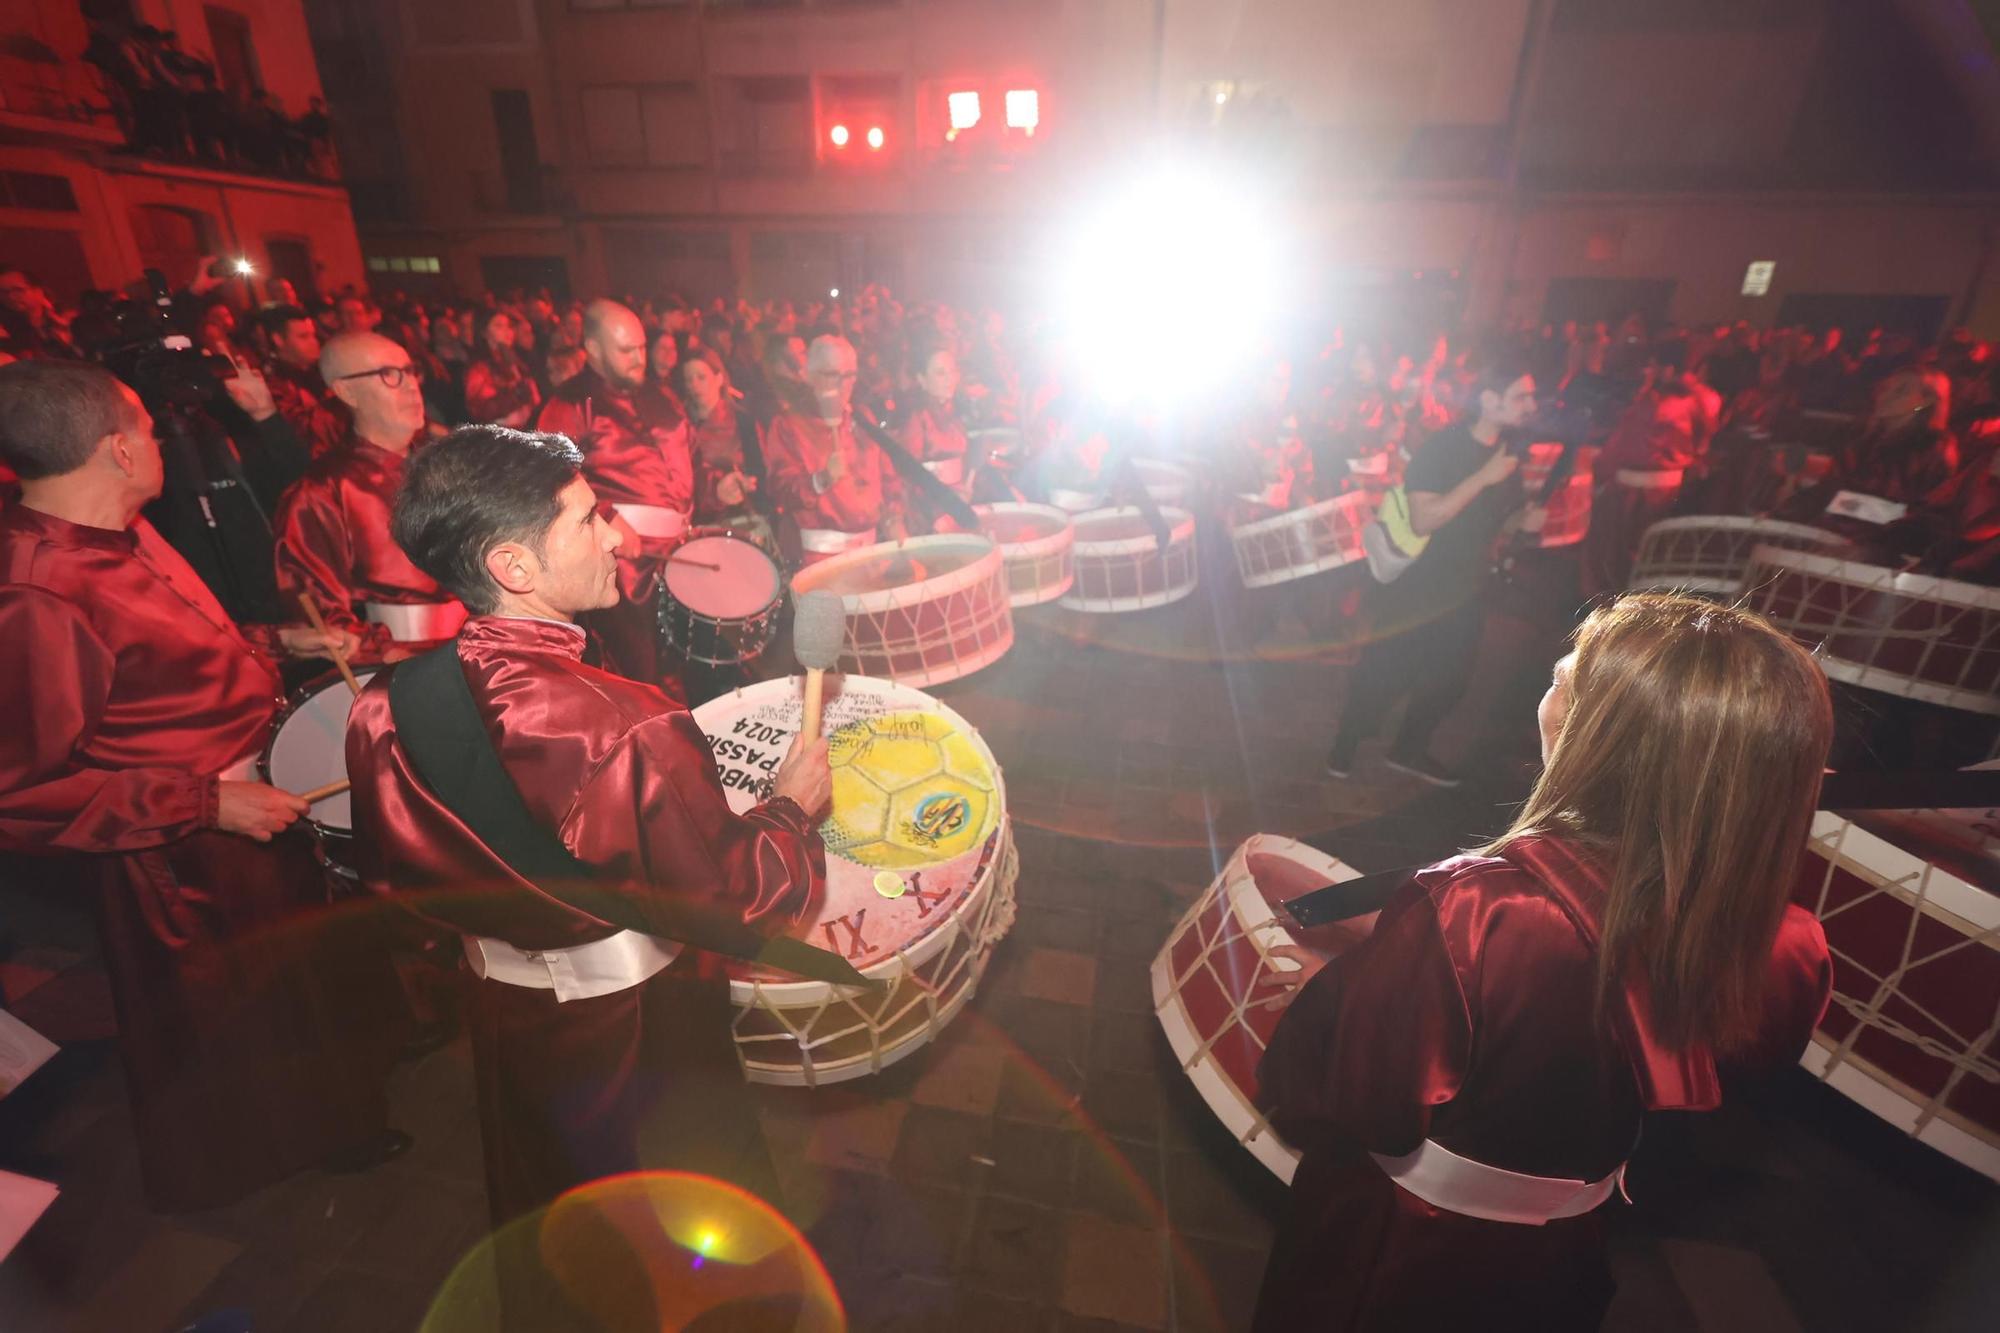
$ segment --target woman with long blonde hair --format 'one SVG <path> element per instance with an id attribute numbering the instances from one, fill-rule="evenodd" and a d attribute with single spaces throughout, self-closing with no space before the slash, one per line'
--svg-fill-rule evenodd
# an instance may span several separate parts
<path id="1" fill-rule="evenodd" d="M 1331 962 L 1292 948 L 1297 990 L 1260 1067 L 1260 1100 L 1303 1157 L 1260 1295 L 1257 1329 L 1596 1328 L 1613 1291 L 1601 1244 L 1602 1205 L 1618 1192 L 1646 1110 L 1713 1110 L 1722 1098 L 1717 1066 L 1795 1060 L 1827 1003 L 1831 966 L 1817 921 L 1787 901 L 1815 807 L 1833 725 L 1827 684 L 1811 656 L 1756 615 L 1687 597 L 1641 594 L 1595 611 L 1580 628 L 1540 707 L 1545 771 L 1510 829 L 1489 845 L 1418 872 L 1382 912 L 1369 939 Z"/>

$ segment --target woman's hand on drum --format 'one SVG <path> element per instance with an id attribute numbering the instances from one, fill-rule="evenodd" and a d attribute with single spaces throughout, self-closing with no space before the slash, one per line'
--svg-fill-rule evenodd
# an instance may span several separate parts
<path id="1" fill-rule="evenodd" d="M 717 484 L 716 494 L 718 499 L 723 505 L 732 507 L 744 503 L 750 493 L 756 489 L 756 480 L 739 471 L 732 471 L 721 479 Z"/>
<path id="2" fill-rule="evenodd" d="M 1299 963 L 1297 970 L 1274 970 L 1267 974 L 1270 983 L 1283 989 L 1286 1003 L 1331 960 L 1317 952 L 1295 945 L 1274 945 L 1267 951 L 1271 957 Z"/>
<path id="3" fill-rule="evenodd" d="M 269 842 L 273 835 L 286 829 L 308 810 L 308 805 L 301 797 L 262 783 L 228 781 L 218 781 L 217 827 L 223 831 L 238 834 L 259 842 Z"/>
<path id="4" fill-rule="evenodd" d="M 828 746 L 824 736 L 807 743 L 795 741 L 777 770 L 773 786 L 773 797 L 788 797 L 796 802 L 809 817 L 817 819 L 825 810 L 830 800 L 831 786 Z"/>
<path id="5" fill-rule="evenodd" d="M 293 657 L 306 659 L 338 656 L 351 660 L 362 648 L 360 636 L 346 629 L 331 627 L 324 632 L 308 626 L 285 626 L 278 629 L 278 639 L 287 654 Z"/>

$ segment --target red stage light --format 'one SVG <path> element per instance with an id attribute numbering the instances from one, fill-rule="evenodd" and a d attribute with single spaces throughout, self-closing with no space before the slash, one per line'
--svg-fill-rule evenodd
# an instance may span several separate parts
<path id="1" fill-rule="evenodd" d="M 1020 129 L 1031 136 L 1039 125 L 1039 99 L 1037 90 L 1014 89 L 1005 93 L 1005 115 L 1008 129 Z"/>
<path id="2" fill-rule="evenodd" d="M 831 128 L 830 137 L 832 144 L 837 148 L 844 148 L 848 144 L 850 137 L 850 132 L 844 124 L 836 124 Z"/>
<path id="3" fill-rule="evenodd" d="M 869 128 L 867 135 L 867 142 L 870 150 L 879 151 L 884 146 L 885 140 L 884 132 L 880 126 Z"/>
<path id="4" fill-rule="evenodd" d="M 976 126 L 981 118 L 981 105 L 980 94 L 976 91 L 960 91 L 947 94 L 947 104 L 950 130 L 954 132 L 970 129 Z"/>

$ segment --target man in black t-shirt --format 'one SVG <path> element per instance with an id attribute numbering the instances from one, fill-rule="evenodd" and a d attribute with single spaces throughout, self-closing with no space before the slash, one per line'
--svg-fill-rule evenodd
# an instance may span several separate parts
<path id="1" fill-rule="evenodd" d="M 1474 388 L 1473 415 L 1427 439 L 1409 465 L 1404 482 L 1414 531 L 1430 539 L 1424 552 L 1395 583 L 1371 586 L 1367 605 L 1372 631 L 1350 683 L 1338 735 L 1326 767 L 1332 777 L 1347 778 L 1364 733 L 1406 696 L 1410 704 L 1385 762 L 1436 786 L 1457 786 L 1459 779 L 1428 754 L 1433 731 L 1466 690 L 1484 616 L 1483 591 L 1491 571 L 1494 548 L 1504 529 L 1538 526 L 1541 510 L 1526 507 L 1516 472 L 1518 460 L 1502 443 L 1502 434 L 1525 424 L 1535 410 L 1534 381 L 1521 365 L 1499 365 L 1483 372 Z"/>

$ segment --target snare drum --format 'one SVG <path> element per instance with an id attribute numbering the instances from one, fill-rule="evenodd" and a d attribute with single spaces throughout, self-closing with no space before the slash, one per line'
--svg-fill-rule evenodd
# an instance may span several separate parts
<path id="1" fill-rule="evenodd" d="M 1936 864 L 1921 823 L 1885 813 L 1868 815 L 1866 828 L 1832 812 L 1819 811 L 1793 897 L 1819 917 L 1834 959 L 1833 998 L 1801 1060 L 1803 1067 L 1889 1123 L 1992 1179 L 2000 1180 L 2000 898 L 1993 890 L 2000 882 L 1990 858 L 1956 866 L 1971 879 Z"/>
<path id="2" fill-rule="evenodd" d="M 1365 938 L 1373 917 L 1300 931 L 1281 923 L 1274 906 L 1331 883 L 1359 878 L 1357 871 L 1297 841 L 1257 834 L 1241 845 L 1208 889 L 1180 921 L 1151 965 L 1153 1005 L 1167 1039 L 1195 1088 L 1234 1137 L 1279 1178 L 1289 1184 L 1299 1161 L 1298 1152 L 1279 1138 L 1255 1103 L 1257 1067 L 1284 1009 L 1263 1005 L 1285 994 L 1275 979 L 1296 965 L 1270 957 L 1272 947 L 1298 943 L 1335 955 Z"/>
<path id="3" fill-rule="evenodd" d="M 331 671 L 299 688 L 277 723 L 257 765 L 264 782 L 292 794 L 303 794 L 347 778 L 345 747 L 348 716 L 354 696 L 340 674 Z M 314 803 L 304 819 L 315 835 L 323 865 L 341 877 L 358 881 L 349 793 L 344 791 Z M 364 684 L 375 672 L 370 669 L 357 669 L 355 674 Z"/>
<path id="4" fill-rule="evenodd" d="M 948 534 L 913 538 L 900 543 L 880 544 L 832 557 L 800 571 L 791 581 L 794 595 L 821 589 L 842 595 L 848 631 L 839 662 L 840 671 L 920 686 L 953 680 L 998 660 L 1012 645 L 1014 635 L 1006 569 L 999 547 L 979 534 Z"/>
<path id="5" fill-rule="evenodd" d="M 2000 590 L 1813 554 L 1762 547 L 1755 549 L 1744 582 L 1744 605 L 1759 611 L 1801 643 L 1816 650 L 1827 677 L 1855 686 L 1987 715 L 2000 715 Z"/>
<path id="6" fill-rule="evenodd" d="M 999 546 L 1006 572 L 1011 604 L 1015 607 L 1037 605 L 1060 597 L 1071 588 L 1074 578 L 1073 554 L 1074 526 L 1069 514 L 1054 506 L 1019 503 L 1000 503 L 976 506 L 982 532 Z"/>
<path id="7" fill-rule="evenodd" d="M 1577 459 L 1569 479 L 1560 491 L 1539 501 L 1546 508 L 1546 516 L 1536 544 L 1544 548 L 1556 548 L 1580 543 L 1589 532 L 1592 505 L 1593 477 L 1589 452 Z M 1530 445 L 1520 468 L 1524 488 L 1531 494 L 1539 490 L 1558 460 L 1563 448 L 1560 443 L 1543 442 Z"/>
<path id="8" fill-rule="evenodd" d="M 1301 578 L 1366 559 L 1360 534 L 1374 516 L 1374 503 L 1366 493 L 1357 491 L 1304 507 L 1242 522 L 1228 529 L 1238 571 L 1245 588 L 1261 588 Z"/>
<path id="9" fill-rule="evenodd" d="M 1703 515 L 1662 520 L 1651 525 L 1643 535 L 1627 588 L 1634 590 L 1667 589 L 1730 595 L 1740 592 L 1753 550 L 1760 545 L 1838 557 L 1851 549 L 1851 543 L 1840 535 L 1806 525 L 1759 518 Z"/>
<path id="10" fill-rule="evenodd" d="M 688 660 L 711 665 L 734 665 L 756 658 L 766 649 L 777 627 L 784 585 L 776 562 L 756 541 L 726 527 L 702 527 L 670 554 L 664 566 L 658 605 L 659 628 L 666 643 Z"/>
<path id="11" fill-rule="evenodd" d="M 798 1086 L 841 1081 L 875 1073 L 929 1042 L 973 995 L 991 952 L 1013 923 L 1017 863 L 999 767 L 977 732 L 947 706 L 909 687 L 850 675 L 829 681 L 823 721 L 833 775 L 832 809 L 821 830 L 828 852 L 826 893 L 815 919 L 797 933 L 809 942 L 841 953 L 865 975 L 889 983 L 886 991 L 870 992 L 758 970 L 748 963 L 731 963 L 737 1052 L 749 1080 Z M 763 682 L 703 704 L 693 715 L 711 742 L 730 804 L 739 813 L 759 800 L 801 725 L 801 682 L 792 678 Z"/>
<path id="12" fill-rule="evenodd" d="M 1075 579 L 1070 591 L 1060 599 L 1060 605 L 1075 610 L 1096 613 L 1116 613 L 1164 606 L 1188 596 L 1198 585 L 1194 516 L 1182 509 L 1164 508 L 1159 512 L 1169 527 L 1169 542 L 1163 551 L 1137 507 L 1094 510 L 1076 517 L 1073 556 Z"/>

